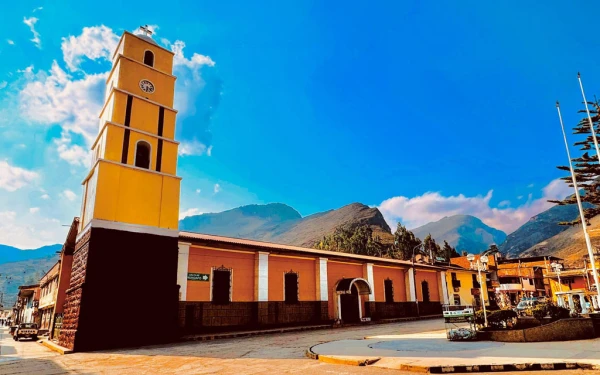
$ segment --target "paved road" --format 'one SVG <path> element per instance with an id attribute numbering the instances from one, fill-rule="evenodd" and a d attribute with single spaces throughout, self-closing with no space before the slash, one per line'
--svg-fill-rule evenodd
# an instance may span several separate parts
<path id="1" fill-rule="evenodd" d="M 409 373 L 372 367 L 357 367 L 326 364 L 305 358 L 304 351 L 309 346 L 333 340 L 359 338 L 371 335 L 423 332 L 443 327 L 443 323 L 438 320 L 393 324 L 291 333 L 205 342 L 196 342 L 114 351 L 87 353 L 78 353 L 62 356 L 51 351 L 37 343 L 28 341 L 14 342 L 5 329 L 0 329 L 2 353 L 0 360 L 0 375 L 17 374 L 126 374 L 262 374 L 266 375 L 283 374 L 359 374 L 406 375 L 415 373 Z M 575 371 L 552 372 L 556 375 L 591 374 L 591 372 Z M 524 375 L 540 375 L 540 372 L 518 372 Z"/>

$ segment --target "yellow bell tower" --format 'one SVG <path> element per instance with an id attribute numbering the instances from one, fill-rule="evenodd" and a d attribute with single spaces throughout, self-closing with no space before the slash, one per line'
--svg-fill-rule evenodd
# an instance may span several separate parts
<path id="1" fill-rule="evenodd" d="M 112 59 L 112 68 L 106 82 L 105 102 L 100 114 L 99 132 L 92 148 L 93 156 L 90 170 L 83 182 L 84 189 L 79 230 L 75 246 L 69 287 L 66 292 L 62 330 L 59 337 L 59 344 L 77 351 L 97 350 L 170 341 L 177 335 L 178 302 L 179 288 L 177 284 L 178 222 L 180 179 L 176 174 L 178 143 L 174 140 L 176 111 L 173 107 L 176 77 L 172 75 L 174 53 L 160 46 L 153 40 L 147 27 L 142 27 L 143 36 L 125 32 L 121 38 Z M 134 320 L 121 334 L 115 335 L 115 323 Z"/>
<path id="2" fill-rule="evenodd" d="M 126 32 L 121 39 L 113 58 L 113 66 L 106 83 L 106 92 L 104 105 L 100 115 L 100 131 L 92 148 L 93 152 L 92 167 L 84 182 L 84 197 L 81 216 L 81 230 L 93 221 L 98 222 L 121 223 L 121 229 L 131 225 L 155 228 L 157 233 L 162 233 L 166 230 L 177 230 L 178 224 L 180 178 L 176 176 L 178 143 L 174 141 L 176 112 L 173 107 L 176 78 L 172 74 L 174 53 L 159 46 L 147 35 L 136 35 Z"/>

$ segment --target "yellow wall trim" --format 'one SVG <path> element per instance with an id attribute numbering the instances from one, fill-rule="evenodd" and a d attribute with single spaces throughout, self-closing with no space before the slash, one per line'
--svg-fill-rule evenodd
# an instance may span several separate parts
<path id="1" fill-rule="evenodd" d="M 121 163 L 110 160 L 100 158 L 91 166 L 91 170 L 82 182 L 82 186 L 90 178 L 94 171 L 96 166 L 101 162 L 113 164 L 118 166 L 136 170 L 142 171 L 159 175 L 164 176 L 171 177 L 180 180 L 182 179 L 182 177 L 174 175 L 143 168 L 136 167 L 132 165 L 126 164 Z"/>
<path id="2" fill-rule="evenodd" d="M 356 265 L 362 266 L 363 264 L 364 263 L 360 263 L 346 262 L 340 261 L 328 260 L 328 262 L 333 263 L 345 264 Z"/>
<path id="3" fill-rule="evenodd" d="M 212 247 L 208 246 L 191 244 L 190 248 L 191 247 L 194 248 L 211 250 L 216 251 L 229 252 L 238 253 L 255 254 L 259 252 L 251 251 L 236 250 L 230 249 L 225 249 Z"/>
<path id="4" fill-rule="evenodd" d="M 296 256 L 282 255 L 270 254 L 271 257 L 291 258 L 295 259 L 299 259 L 310 260 L 315 261 L 316 259 L 315 258 L 307 257 Z"/>
<path id="5" fill-rule="evenodd" d="M 178 145 L 181 143 L 172 139 L 161 136 L 135 128 L 129 127 L 110 121 L 105 121 L 104 125 L 101 127 L 96 139 L 92 145 L 91 150 L 95 148 L 105 129 L 109 124 L 117 127 L 146 135 L 158 139 L 174 144 Z"/>
<path id="6" fill-rule="evenodd" d="M 401 270 L 405 271 L 408 270 L 408 267 L 392 266 L 387 266 L 374 264 L 373 266 L 375 267 L 384 268 L 394 269 Z"/>
<path id="7" fill-rule="evenodd" d="M 123 35 L 122 35 L 112 56 L 113 61 L 115 56 L 115 55 L 124 39 L 124 36 L 127 34 L 132 36 L 154 47 L 157 47 L 173 55 L 175 55 L 176 54 L 172 51 L 168 49 L 157 44 L 150 43 L 147 41 L 128 31 L 124 31 Z"/>

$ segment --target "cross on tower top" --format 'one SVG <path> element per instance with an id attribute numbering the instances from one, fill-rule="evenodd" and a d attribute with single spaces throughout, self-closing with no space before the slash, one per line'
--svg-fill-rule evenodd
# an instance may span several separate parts
<path id="1" fill-rule="evenodd" d="M 149 25 L 143 25 L 145 26 L 140 26 L 140 29 L 144 35 L 149 36 L 151 36 L 153 33 L 148 26 Z"/>

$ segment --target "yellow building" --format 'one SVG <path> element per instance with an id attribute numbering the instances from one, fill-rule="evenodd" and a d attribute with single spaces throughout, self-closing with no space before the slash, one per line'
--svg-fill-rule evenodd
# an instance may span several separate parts
<path id="1" fill-rule="evenodd" d="M 445 272 L 446 276 L 446 282 L 448 290 L 448 296 L 447 300 L 449 305 L 466 305 L 481 306 L 481 299 L 480 295 L 482 292 L 486 306 L 489 305 L 488 285 L 486 280 L 487 276 L 487 272 L 481 272 L 481 282 L 479 282 L 478 273 L 477 271 L 454 266 L 449 269 Z"/>
<path id="2" fill-rule="evenodd" d="M 105 102 L 99 116 L 99 133 L 92 147 L 93 156 L 90 170 L 83 182 L 84 189 L 79 231 L 76 241 L 69 287 L 66 296 L 63 324 L 59 339 L 61 345 L 79 351 L 94 350 L 170 341 L 177 332 L 177 306 L 179 292 L 177 282 L 178 222 L 180 179 L 176 174 L 178 143 L 174 140 L 176 111 L 173 107 L 176 77 L 172 75 L 174 53 L 158 45 L 152 38 L 148 29 L 144 27 L 145 35 L 123 34 L 112 59 L 112 68 L 106 82 Z M 115 322 L 129 321 L 123 335 L 116 335 Z M 140 312 L 132 317 L 131 311 Z"/>

